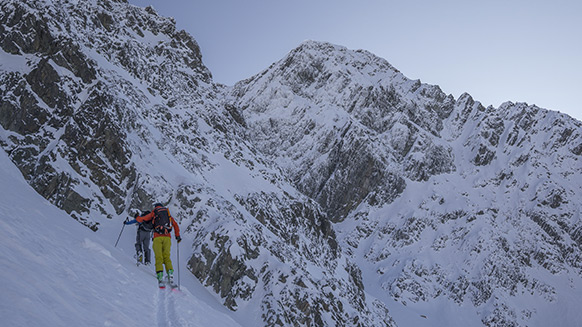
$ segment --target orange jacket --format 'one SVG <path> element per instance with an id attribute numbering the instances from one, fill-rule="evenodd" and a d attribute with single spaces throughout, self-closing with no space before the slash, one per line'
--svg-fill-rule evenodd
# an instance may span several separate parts
<path id="1" fill-rule="evenodd" d="M 137 221 L 141 223 L 145 221 L 148 221 L 152 220 L 155 216 L 155 207 L 153 211 L 152 211 L 148 214 L 144 216 L 139 216 L 135 218 Z M 168 208 L 168 213 L 174 232 L 176 238 L 180 236 L 180 233 L 179 226 L 171 215 Z M 161 234 L 154 231 L 154 235 L 153 238 L 160 237 L 171 237 L 171 233 Z M 157 208 L 161 206 L 156 207 Z"/>

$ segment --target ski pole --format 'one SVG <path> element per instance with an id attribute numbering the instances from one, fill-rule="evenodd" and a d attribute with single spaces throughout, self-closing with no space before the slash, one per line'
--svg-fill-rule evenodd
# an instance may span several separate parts
<path id="1" fill-rule="evenodd" d="M 177 258 L 178 274 L 178 289 L 180 289 L 180 262 L 179 247 L 179 243 L 181 242 L 177 242 Z"/>
<path id="2" fill-rule="evenodd" d="M 126 224 L 124 223 L 121 230 L 117 240 L 114 247 L 116 247 L 118 243 L 124 229 L 125 225 Z M 126 217 L 125 223 L 128 220 Z"/>

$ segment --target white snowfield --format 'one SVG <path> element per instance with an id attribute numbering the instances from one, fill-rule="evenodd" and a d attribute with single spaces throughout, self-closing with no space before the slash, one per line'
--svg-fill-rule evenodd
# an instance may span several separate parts
<path id="1" fill-rule="evenodd" d="M 181 265 L 181 291 L 160 290 L 154 277 L 154 267 L 136 266 L 133 259 L 135 232 L 135 225 L 126 226 L 116 249 L 114 245 L 122 226 L 117 223 L 106 226 L 107 232 L 95 233 L 80 224 L 45 200 L 27 184 L 18 170 L 8 158 L 4 151 L 0 151 L 0 270 L 0 325 L 5 326 L 189 326 L 196 327 L 219 326 L 240 326 L 229 314 L 195 279 L 185 268 L 185 260 Z M 177 268 L 175 241 L 172 252 L 175 269 Z"/>

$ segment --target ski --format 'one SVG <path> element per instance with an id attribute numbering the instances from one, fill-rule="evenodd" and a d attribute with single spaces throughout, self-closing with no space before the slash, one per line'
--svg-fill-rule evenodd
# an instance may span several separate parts
<path id="1" fill-rule="evenodd" d="M 175 283 L 173 284 L 162 282 L 158 282 L 159 289 L 165 289 L 167 288 L 173 291 L 174 292 L 180 292 L 179 286 L 176 284 Z"/>

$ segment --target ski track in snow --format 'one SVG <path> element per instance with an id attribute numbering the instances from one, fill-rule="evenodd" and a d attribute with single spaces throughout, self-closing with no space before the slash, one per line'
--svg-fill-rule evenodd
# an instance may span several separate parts
<path id="1" fill-rule="evenodd" d="M 176 301 L 176 297 L 181 295 L 180 291 L 171 289 L 169 286 L 164 289 L 160 289 L 157 293 L 155 301 L 157 309 L 157 326 L 162 327 L 179 327 L 188 326 L 187 321 L 180 316 L 179 313 L 181 308 L 177 308 L 179 301 Z"/>
<path id="2" fill-rule="evenodd" d="M 159 327 L 168 326 L 167 311 L 166 302 L 166 297 L 165 290 L 161 289 L 160 289 L 156 297 L 156 305 L 158 309 L 157 312 L 157 324 Z"/>
<path id="3" fill-rule="evenodd" d="M 166 292 L 166 302 L 167 312 L 170 318 L 171 323 L 172 322 L 171 326 L 174 327 L 182 327 L 181 319 L 177 312 L 176 308 L 177 302 L 175 297 L 179 295 L 178 291 L 170 289 L 172 288 L 167 288 L 165 294 Z"/>

